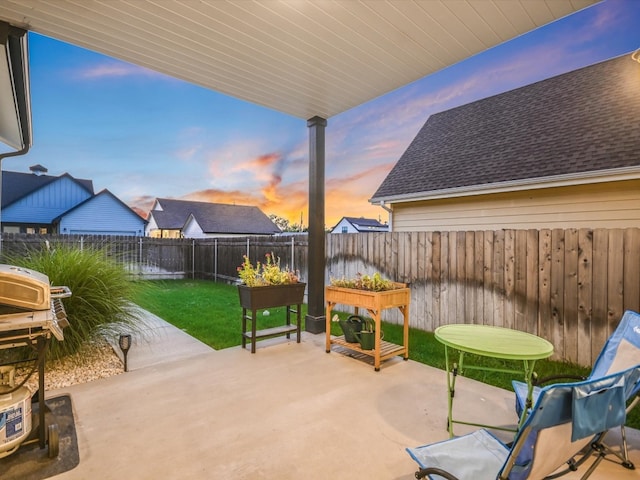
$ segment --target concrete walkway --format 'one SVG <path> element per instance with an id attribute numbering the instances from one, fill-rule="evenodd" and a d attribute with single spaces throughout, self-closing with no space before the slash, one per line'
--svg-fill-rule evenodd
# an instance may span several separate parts
<path id="1" fill-rule="evenodd" d="M 50 392 L 51 396 L 67 393 L 72 397 L 81 460 L 77 467 L 53 478 L 61 480 L 76 479 L 351 479 L 412 479 L 416 466 L 403 449 L 446 438 L 446 377 L 444 371 L 399 358 L 386 361 L 378 373 L 368 364 L 335 351 L 325 354 L 324 335 L 304 334 L 300 345 L 283 337 L 259 342 L 256 355 L 238 347 L 216 351 L 156 318 L 157 341 L 147 345 L 135 343 L 129 354 L 130 372 L 117 376 Z M 469 419 L 486 420 L 504 425 L 516 424 L 512 393 L 461 377 L 456 390 L 456 403 Z M 640 474 L 605 461 L 591 479 L 640 478 Z M 640 438 L 634 430 L 631 435 L 633 460 L 640 466 Z M 458 434 L 472 429 L 459 427 Z M 562 478 L 580 478 L 574 474 Z"/>
<path id="2" fill-rule="evenodd" d="M 132 343 L 127 355 L 127 365 L 129 372 L 155 365 L 206 353 L 210 353 L 215 351 L 210 347 L 152 313 L 140 309 L 143 326 L 139 331 L 132 334 Z M 108 338 L 115 352 L 124 362 L 123 353 L 118 345 L 118 338 Z"/>

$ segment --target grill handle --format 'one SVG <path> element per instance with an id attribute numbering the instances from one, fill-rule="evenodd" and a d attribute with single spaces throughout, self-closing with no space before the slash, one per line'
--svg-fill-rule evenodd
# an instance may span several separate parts
<path id="1" fill-rule="evenodd" d="M 71 290 L 66 286 L 51 286 L 50 289 L 50 294 L 51 298 L 67 298 L 71 296 L 72 294 Z"/>

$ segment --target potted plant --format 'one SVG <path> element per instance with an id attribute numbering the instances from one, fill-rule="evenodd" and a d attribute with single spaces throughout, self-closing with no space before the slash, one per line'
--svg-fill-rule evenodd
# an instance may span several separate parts
<path id="1" fill-rule="evenodd" d="M 257 262 L 254 267 L 246 254 L 242 265 L 237 268 L 241 283 L 238 288 L 241 307 L 251 310 L 256 310 L 281 306 L 302 304 L 306 284 L 299 281 L 298 274 L 290 269 L 280 267 L 280 259 L 275 257 L 273 253 L 267 253 L 265 263 Z"/>

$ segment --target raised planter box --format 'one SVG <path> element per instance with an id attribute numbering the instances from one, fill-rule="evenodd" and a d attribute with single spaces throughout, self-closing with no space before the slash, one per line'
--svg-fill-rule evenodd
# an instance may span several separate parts
<path id="1" fill-rule="evenodd" d="M 405 283 L 394 283 L 400 288 L 379 292 L 332 286 L 325 286 L 326 316 L 326 350 L 328 354 L 331 350 L 331 345 L 335 344 L 372 357 L 375 371 L 379 371 L 381 362 L 394 356 L 402 355 L 406 361 L 408 357 L 409 306 L 411 291 Z M 375 338 L 375 346 L 373 350 L 362 350 L 358 344 L 347 342 L 343 336 L 332 338 L 330 333 L 331 312 L 336 304 L 350 305 L 354 307 L 357 315 L 360 307 L 367 310 L 375 322 L 375 329 L 378 334 Z M 379 333 L 381 329 L 381 314 L 383 310 L 390 308 L 399 308 L 404 317 L 403 334 L 403 345 L 397 345 L 381 340 Z"/>
<path id="2" fill-rule="evenodd" d="M 325 286 L 325 300 L 332 303 L 350 305 L 359 307 L 378 312 L 384 309 L 408 305 L 410 300 L 410 289 L 403 283 L 393 283 L 400 288 L 378 292 L 341 287 L 329 286 Z"/>
<path id="3" fill-rule="evenodd" d="M 238 285 L 239 298 L 241 306 L 249 310 L 256 310 L 281 306 L 291 305 L 295 305 L 303 303 L 304 294 L 306 283 L 294 283 L 296 284 L 276 285 L 272 285 L 256 287 L 248 287 L 245 285 Z"/>
<path id="4" fill-rule="evenodd" d="M 251 353 L 255 353 L 257 339 L 285 335 L 289 338 L 291 333 L 295 332 L 297 336 L 297 343 L 300 343 L 301 333 L 301 305 L 304 299 L 305 283 L 294 283 L 296 284 L 262 286 L 258 287 L 248 287 L 244 285 L 238 285 L 239 298 L 242 309 L 242 347 L 246 348 L 247 338 L 251 343 Z M 286 324 L 279 327 L 257 330 L 257 316 L 256 311 L 268 308 L 272 308 L 286 306 Z M 291 313 L 295 313 L 297 318 L 295 324 L 291 324 Z M 247 321 L 251 322 L 250 329 L 247 329 Z M 290 307 L 296 306 L 295 310 Z M 246 312 L 250 311 L 250 315 Z"/>

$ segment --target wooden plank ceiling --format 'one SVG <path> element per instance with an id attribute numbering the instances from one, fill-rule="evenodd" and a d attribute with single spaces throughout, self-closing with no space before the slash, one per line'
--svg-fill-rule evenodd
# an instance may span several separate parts
<path id="1" fill-rule="evenodd" d="M 23 28 L 167 74 L 222 93 L 304 119 L 316 116 L 327 118 L 387 93 L 496 45 L 593 4 L 595 0 L 300 0 L 224 1 L 166 0 L 1 0 L 0 19 Z"/>

